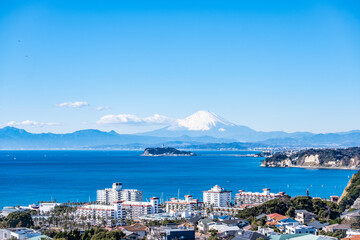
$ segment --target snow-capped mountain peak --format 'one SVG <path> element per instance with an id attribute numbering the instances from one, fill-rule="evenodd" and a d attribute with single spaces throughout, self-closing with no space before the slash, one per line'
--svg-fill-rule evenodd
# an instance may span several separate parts
<path id="1" fill-rule="evenodd" d="M 234 126 L 234 124 L 227 121 L 221 118 L 215 114 L 208 111 L 202 110 L 201 110 L 197 112 L 184 119 L 178 119 L 176 122 L 177 127 L 182 127 L 188 129 L 186 130 L 199 131 L 207 131 L 215 127 L 219 127 L 219 125 L 223 126 L 225 125 L 230 126 Z M 223 127 L 222 130 L 219 131 L 224 131 Z"/>

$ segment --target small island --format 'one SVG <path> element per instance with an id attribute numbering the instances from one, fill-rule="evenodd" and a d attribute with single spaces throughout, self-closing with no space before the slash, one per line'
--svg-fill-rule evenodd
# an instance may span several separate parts
<path id="1" fill-rule="evenodd" d="M 192 152 L 188 151 L 181 151 L 171 147 L 159 147 L 157 148 L 146 148 L 142 154 L 140 155 L 143 156 L 196 156 L 196 154 Z"/>

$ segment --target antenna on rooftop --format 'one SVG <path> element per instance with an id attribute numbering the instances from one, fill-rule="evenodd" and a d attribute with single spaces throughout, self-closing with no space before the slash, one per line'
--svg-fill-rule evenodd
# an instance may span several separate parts
<path id="1" fill-rule="evenodd" d="M 180 196 L 180 188 L 178 188 L 178 200 Z"/>

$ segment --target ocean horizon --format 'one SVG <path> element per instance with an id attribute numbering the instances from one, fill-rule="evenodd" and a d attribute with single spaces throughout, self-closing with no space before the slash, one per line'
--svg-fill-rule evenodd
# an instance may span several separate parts
<path id="1" fill-rule="evenodd" d="M 308 188 L 312 197 L 328 198 L 332 195 L 340 196 L 355 170 L 315 169 L 291 168 L 269 168 L 259 167 L 263 158 L 247 157 L 239 156 L 252 151 L 193 151 L 199 156 L 193 157 L 149 157 L 139 156 L 142 151 L 122 151 L 112 150 L 108 151 L 66 150 L 7 151 L 3 150 L 0 153 L 0 207 L 32 204 L 41 201 L 55 200 L 59 202 L 96 201 L 96 190 L 111 187 L 113 182 L 121 182 L 124 189 L 134 189 L 143 190 L 144 200 L 157 195 L 163 202 L 171 198 L 189 194 L 201 199 L 203 191 L 208 190 L 216 184 L 232 192 L 232 197 L 241 189 L 246 191 L 261 192 L 263 188 L 270 188 L 272 193 L 283 191 L 292 196 L 305 195 Z"/>

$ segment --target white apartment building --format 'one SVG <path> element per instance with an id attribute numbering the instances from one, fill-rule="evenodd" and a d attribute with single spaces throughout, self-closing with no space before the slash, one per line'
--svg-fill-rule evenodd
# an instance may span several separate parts
<path id="1" fill-rule="evenodd" d="M 192 195 L 185 195 L 185 199 L 183 200 L 182 200 L 175 198 L 171 198 L 170 201 L 167 201 L 165 202 L 166 206 L 166 212 L 175 211 L 189 211 L 189 212 L 197 210 L 201 210 L 203 206 L 203 202 L 201 202 L 197 199 L 193 199 Z"/>
<path id="2" fill-rule="evenodd" d="M 269 188 L 265 188 L 264 187 L 263 192 L 246 192 L 243 190 L 239 190 L 239 193 L 236 193 L 235 200 L 236 204 L 239 206 L 243 204 L 260 204 L 268 201 L 285 195 L 285 192 L 273 193 L 271 193 Z"/>
<path id="3" fill-rule="evenodd" d="M 40 213 L 45 214 L 43 213 L 47 213 L 53 210 L 56 206 L 60 206 L 62 204 L 60 203 L 51 202 L 47 203 L 45 201 L 44 203 L 40 203 L 39 205 L 39 209 Z"/>
<path id="4" fill-rule="evenodd" d="M 126 218 L 131 219 L 137 219 L 141 216 L 151 214 L 159 213 L 159 198 L 155 197 L 151 197 L 153 198 L 150 198 L 150 202 L 144 202 L 124 201 L 122 205 L 126 213 Z"/>
<path id="5" fill-rule="evenodd" d="M 117 201 L 119 202 L 115 202 L 111 205 L 95 204 L 86 204 L 82 206 L 77 208 L 76 215 L 77 220 L 80 222 L 89 222 L 92 224 L 103 224 L 104 222 L 108 225 L 111 225 L 112 220 L 118 221 L 124 219 L 126 214 L 124 210 L 123 209 L 122 202 L 124 201 Z"/>
<path id="6" fill-rule="evenodd" d="M 122 187 L 122 183 L 112 183 L 112 188 L 108 188 L 101 190 L 97 190 L 97 201 L 104 204 L 112 204 L 113 202 L 122 201 L 120 200 L 127 201 L 143 201 L 143 192 L 135 189 L 123 189 Z"/>
<path id="7" fill-rule="evenodd" d="M 219 207 L 228 207 L 231 203 L 231 191 L 228 191 L 221 187 L 217 185 L 214 186 L 214 187 L 207 191 L 203 191 L 203 198 L 204 204 L 208 206 Z"/>

